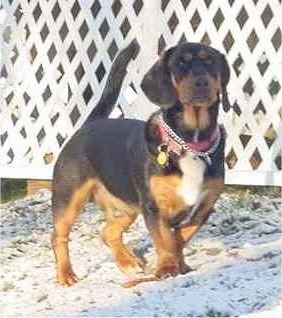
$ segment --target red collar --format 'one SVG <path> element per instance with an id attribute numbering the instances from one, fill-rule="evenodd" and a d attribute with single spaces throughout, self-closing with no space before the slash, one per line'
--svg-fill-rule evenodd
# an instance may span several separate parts
<path id="1" fill-rule="evenodd" d="M 161 139 L 162 140 L 161 145 L 167 146 L 168 152 L 171 151 L 179 155 L 188 150 L 189 150 L 197 155 L 201 156 L 205 156 L 213 146 L 216 143 L 218 143 L 221 136 L 220 132 L 219 125 L 217 125 L 209 138 L 204 140 L 192 142 L 187 143 L 178 136 L 164 121 L 161 116 L 158 121 L 158 126 Z"/>

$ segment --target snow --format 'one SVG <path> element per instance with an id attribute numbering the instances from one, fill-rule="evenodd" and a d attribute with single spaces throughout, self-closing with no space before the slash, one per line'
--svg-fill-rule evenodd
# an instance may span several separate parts
<path id="1" fill-rule="evenodd" d="M 281 199 L 264 195 L 227 193 L 223 193 L 216 206 L 216 211 L 185 249 L 185 260 L 194 270 L 186 274 L 156 282 L 147 282 L 128 289 L 120 286 L 127 278 L 118 270 L 113 261 L 110 252 L 100 239 L 99 232 L 103 226 L 103 214 L 92 205 L 87 205 L 74 227 L 71 235 L 70 250 L 75 271 L 82 280 L 72 287 L 62 287 L 56 284 L 53 255 L 50 245 L 51 217 L 50 206 L 50 191 L 40 191 L 35 196 L 1 205 L 1 254 L 0 317 L 150 317 L 168 316 L 179 317 L 211 317 L 236 316 L 252 318 L 273 317 L 281 317 L 282 310 L 281 293 Z M 154 252 L 141 216 L 126 234 L 125 242 L 146 259 L 150 268 L 154 265 Z"/>

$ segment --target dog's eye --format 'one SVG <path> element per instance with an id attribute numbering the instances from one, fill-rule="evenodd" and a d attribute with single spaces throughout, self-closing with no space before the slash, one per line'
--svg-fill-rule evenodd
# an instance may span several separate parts
<path id="1" fill-rule="evenodd" d="M 193 55 L 189 53 L 186 53 L 182 55 L 179 61 L 180 64 L 186 64 L 192 61 L 193 57 Z"/>

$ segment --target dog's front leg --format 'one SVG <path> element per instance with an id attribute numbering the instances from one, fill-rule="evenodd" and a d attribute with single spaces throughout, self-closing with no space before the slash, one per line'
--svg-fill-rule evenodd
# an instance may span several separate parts
<path id="1" fill-rule="evenodd" d="M 164 278 L 170 276 L 174 276 L 182 272 L 182 265 L 183 261 L 182 250 L 178 240 L 176 238 L 174 229 L 171 228 L 167 220 L 162 216 L 160 212 L 157 208 L 154 203 L 150 202 L 150 203 L 147 202 L 143 209 L 144 218 L 148 229 L 152 238 L 154 245 L 156 249 L 157 259 L 157 263 L 155 275 L 158 278 Z"/>
<path id="2" fill-rule="evenodd" d="M 223 178 L 214 178 L 216 179 L 211 179 L 205 182 L 203 187 L 203 191 L 206 191 L 206 195 L 204 196 L 202 201 L 199 206 L 194 213 L 193 216 L 187 225 L 180 226 L 180 228 L 176 230 L 176 236 L 178 240 L 182 246 L 189 241 L 202 226 L 206 221 L 214 209 L 214 205 L 218 198 L 223 187 L 224 183 Z"/>

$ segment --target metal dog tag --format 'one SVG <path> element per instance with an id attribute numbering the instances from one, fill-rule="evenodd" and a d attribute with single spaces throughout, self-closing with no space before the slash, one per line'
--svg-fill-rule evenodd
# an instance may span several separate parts
<path id="1" fill-rule="evenodd" d="M 163 166 L 166 165 L 167 161 L 168 161 L 168 157 L 166 153 L 164 151 L 160 151 L 157 157 L 157 161 L 159 165 Z"/>

